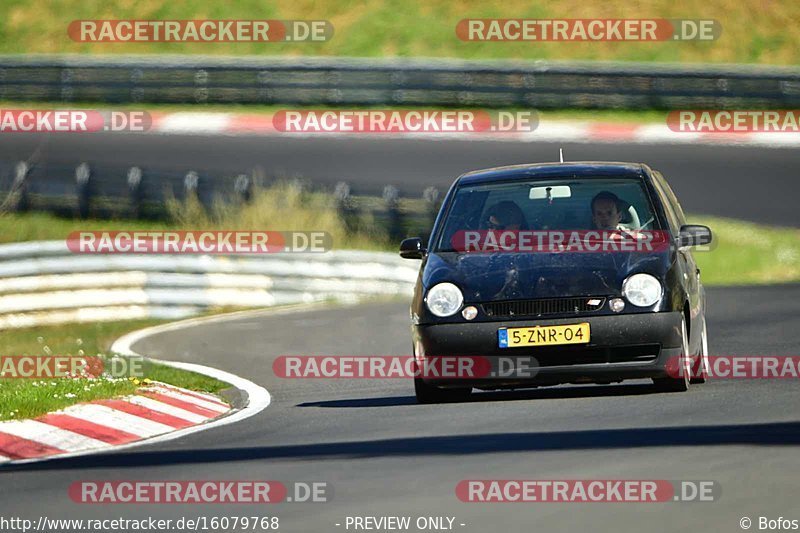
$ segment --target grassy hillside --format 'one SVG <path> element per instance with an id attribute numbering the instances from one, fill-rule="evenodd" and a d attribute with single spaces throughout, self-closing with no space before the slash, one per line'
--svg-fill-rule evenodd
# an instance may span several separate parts
<path id="1" fill-rule="evenodd" d="M 800 20 L 800 2 L 793 0 L 611 0 L 595 3 L 577 0 L 531 2 L 527 0 L 460 0 L 448 2 L 440 0 L 369 0 L 357 2 L 350 0 L 297 0 L 286 2 L 256 0 L 171 2 L 152 0 L 4 0 L 0 5 L 0 53 L 157 53 L 368 56 L 427 56 L 473 58 L 502 58 L 761 63 L 766 64 L 800 64 L 800 32 L 791 30 Z M 455 34 L 455 25 L 461 18 L 714 18 L 722 24 L 722 37 L 716 41 L 699 43 L 663 42 L 652 43 L 612 42 L 582 43 L 469 43 L 460 41 Z M 75 19 L 204 19 L 326 19 L 333 23 L 336 33 L 331 41 L 324 43 L 192 43 L 83 44 L 71 41 L 67 35 L 67 25 Z"/>

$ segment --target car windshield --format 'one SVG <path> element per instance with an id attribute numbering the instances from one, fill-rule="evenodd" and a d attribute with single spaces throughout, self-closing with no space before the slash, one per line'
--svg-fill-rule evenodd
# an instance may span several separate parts
<path id="1" fill-rule="evenodd" d="M 437 251 L 452 251 L 452 239 L 457 232 L 467 230 L 586 230 L 600 229 L 655 230 L 661 229 L 653 213 L 649 198 L 640 179 L 627 178 L 615 179 L 583 179 L 566 178 L 553 180 L 518 181 L 462 186 L 457 189 L 435 249 Z"/>

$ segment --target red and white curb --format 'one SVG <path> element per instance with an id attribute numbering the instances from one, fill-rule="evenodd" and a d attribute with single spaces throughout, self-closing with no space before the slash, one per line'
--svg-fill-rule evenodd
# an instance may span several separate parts
<path id="1" fill-rule="evenodd" d="M 60 458 L 65 458 L 120 450 L 182 438 L 191 434 L 235 423 L 257 415 L 271 404 L 271 396 L 265 388 L 237 375 L 200 364 L 168 361 L 149 358 L 152 362 L 205 375 L 227 383 L 238 390 L 243 397 L 241 406 L 235 409 L 225 404 L 217 397 L 162 384 L 154 384 L 133 397 L 79 404 L 34 420 L 10 421 L 0 423 L 0 467 Z M 194 318 L 147 328 L 129 333 L 115 341 L 109 352 L 127 356 L 141 356 L 130 347 L 138 341 L 161 332 L 175 331 L 208 323 L 229 321 L 245 316 L 255 316 L 296 313 L 316 308 L 315 303 L 286 308 L 235 312 L 217 316 Z M 4 445 L 3 436 L 10 442 L 32 441 L 36 449 Z"/>
<path id="2" fill-rule="evenodd" d="M 218 112 L 212 113 L 192 112 L 159 113 L 155 111 L 152 115 L 152 125 L 148 133 L 170 135 L 242 136 L 247 135 L 279 136 L 291 138 L 371 138 L 394 139 L 398 138 L 442 140 L 535 142 L 622 143 L 693 145 L 697 144 L 720 145 L 749 145 L 775 148 L 800 146 L 800 134 L 788 132 L 774 133 L 684 133 L 671 130 L 665 122 L 646 124 L 610 123 L 587 121 L 557 121 L 541 119 L 538 128 L 531 132 L 501 133 L 497 132 L 421 133 L 370 133 L 324 132 L 288 133 L 277 130 L 270 114 L 254 115 Z"/>
<path id="3" fill-rule="evenodd" d="M 117 446 L 136 442 L 207 422 L 230 412 L 232 407 L 215 396 L 153 382 L 151 386 L 140 388 L 135 395 L 74 405 L 33 419 L 0 422 L 0 461 L 8 461 L 60 456 L 71 453 L 106 450 Z"/>

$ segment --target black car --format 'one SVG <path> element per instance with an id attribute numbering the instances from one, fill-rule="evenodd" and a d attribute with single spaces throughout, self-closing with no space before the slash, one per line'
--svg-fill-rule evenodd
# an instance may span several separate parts
<path id="1" fill-rule="evenodd" d="M 688 224 L 677 199 L 662 174 L 641 163 L 577 162 L 508 166 L 466 173 L 455 180 L 441 206 L 427 246 L 418 238 L 404 239 L 399 250 L 402 258 L 423 259 L 411 308 L 413 347 L 417 365 L 438 358 L 472 357 L 487 361 L 490 371 L 465 377 L 420 371 L 414 381 L 419 403 L 466 400 L 473 388 L 489 390 L 573 383 L 609 383 L 650 377 L 661 390 L 686 391 L 690 383 L 703 383 L 708 365 L 705 314 L 705 293 L 691 247 L 711 243 L 710 228 Z M 528 363 L 505 371 L 501 368 L 527 359 Z"/>

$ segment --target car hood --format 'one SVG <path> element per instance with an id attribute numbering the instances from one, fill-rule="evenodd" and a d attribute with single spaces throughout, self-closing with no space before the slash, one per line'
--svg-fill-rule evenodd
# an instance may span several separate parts
<path id="1" fill-rule="evenodd" d="M 426 289 L 440 282 L 452 282 L 461 288 L 466 302 L 482 302 L 508 300 L 601 295 L 620 295 L 623 280 L 632 273 L 644 272 L 655 276 L 663 282 L 670 264 L 670 251 L 661 252 L 555 253 L 511 253 L 507 252 L 483 253 L 442 252 L 429 254 L 423 274 L 422 282 Z"/>

